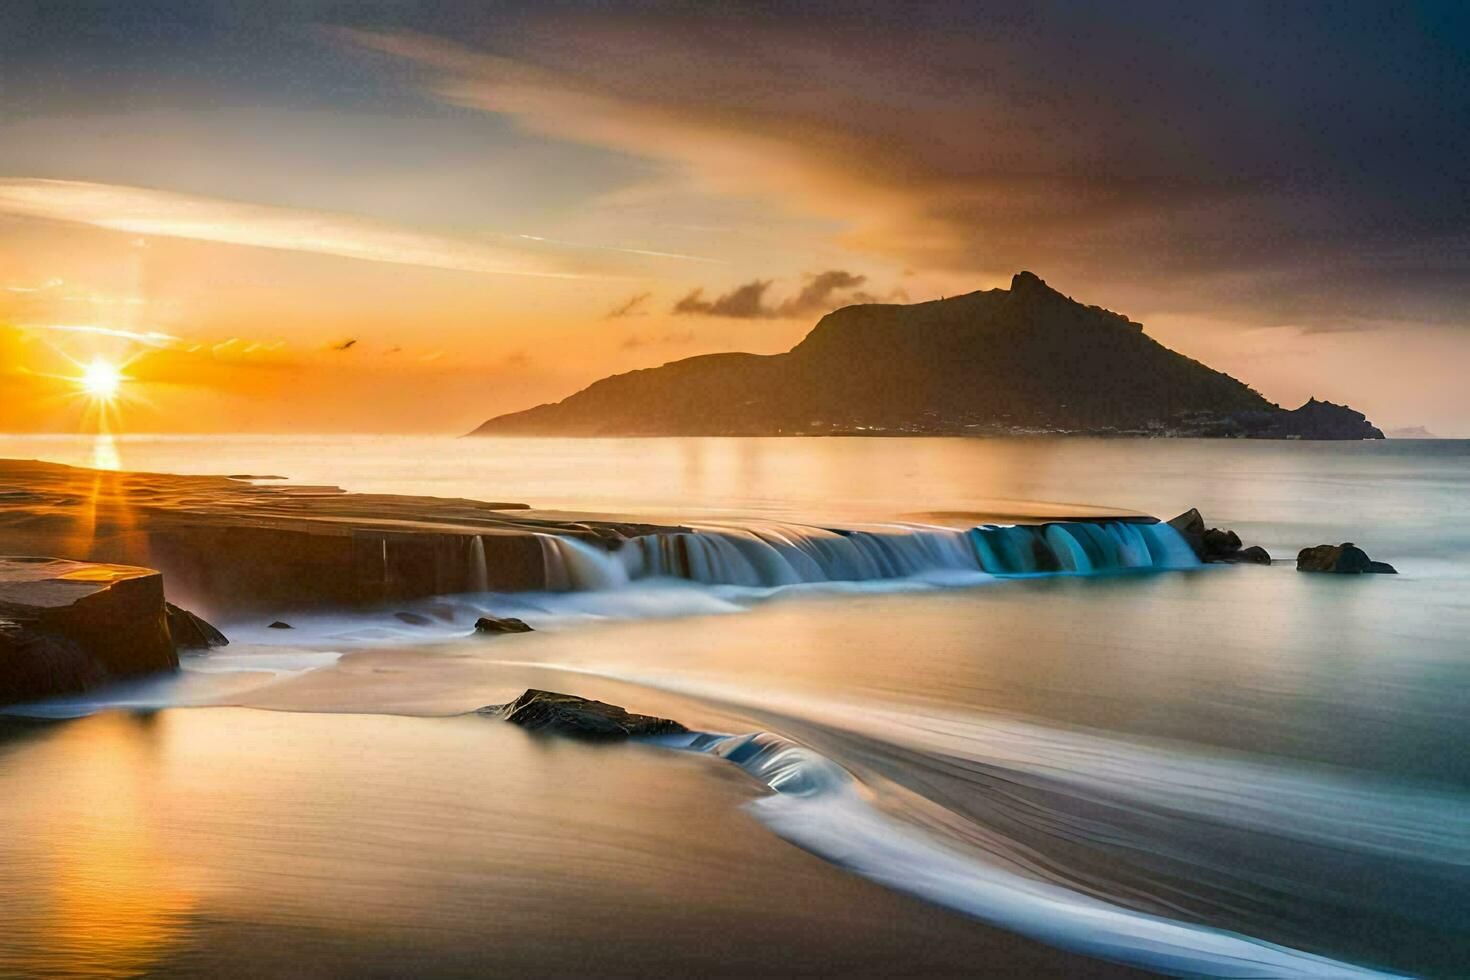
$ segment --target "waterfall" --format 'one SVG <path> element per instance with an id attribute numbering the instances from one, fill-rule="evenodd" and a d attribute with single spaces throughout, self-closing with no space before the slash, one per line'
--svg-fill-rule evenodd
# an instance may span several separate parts
<path id="1" fill-rule="evenodd" d="M 1165 524 L 1062 522 L 1036 526 L 982 526 L 965 530 L 923 525 L 897 524 L 841 529 L 772 522 L 702 523 L 689 530 L 636 536 L 611 552 L 572 537 L 540 535 L 548 589 L 559 591 L 609 589 L 642 579 L 673 578 L 705 584 L 766 588 L 805 583 L 871 581 L 955 572 L 1005 576 L 1056 573 L 1082 575 L 1138 569 L 1171 569 L 1197 566 L 1199 560 L 1177 531 Z"/>
<path id="2" fill-rule="evenodd" d="M 615 588 L 628 583 L 630 576 L 623 564 L 613 555 L 576 538 L 539 534 L 548 589 L 555 591 L 589 591 Z"/>
<path id="3" fill-rule="evenodd" d="M 468 576 L 469 591 L 480 593 L 489 592 L 489 577 L 483 538 L 477 535 L 471 538 L 469 550 L 470 554 Z"/>

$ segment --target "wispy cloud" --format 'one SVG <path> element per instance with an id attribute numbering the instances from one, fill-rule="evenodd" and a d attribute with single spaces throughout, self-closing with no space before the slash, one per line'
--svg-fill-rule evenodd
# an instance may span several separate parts
<path id="1" fill-rule="evenodd" d="M 4 285 L 3 289 L 7 292 L 18 294 L 32 294 L 41 293 L 64 285 L 64 280 L 57 278 L 52 278 L 36 285 L 27 285 L 12 283 Z"/>
<path id="2" fill-rule="evenodd" d="M 805 284 L 796 295 L 777 303 L 767 302 L 765 297 L 775 280 L 752 280 L 712 299 L 706 299 L 703 288 L 696 288 L 679 300 L 670 311 L 676 315 L 699 315 L 743 319 L 795 318 L 828 312 L 840 306 L 906 298 L 900 289 L 881 297 L 857 288 L 867 283 L 867 277 L 842 270 L 828 270 L 807 277 Z"/>
<path id="3" fill-rule="evenodd" d="M 21 329 L 25 330 L 70 333 L 112 337 L 129 340 L 155 347 L 165 347 L 179 342 L 180 338 L 169 334 L 157 331 L 139 331 L 88 324 L 23 324 L 16 325 Z"/>
<path id="4" fill-rule="evenodd" d="M 725 264 L 723 260 L 707 257 L 688 254 L 639 248 L 583 243 L 526 234 L 518 234 L 513 236 L 518 239 L 573 249 L 592 249 L 632 255 L 715 264 Z"/>
<path id="5" fill-rule="evenodd" d="M 618 247 L 569 243 L 525 235 L 500 234 L 469 238 L 427 233 L 357 215 L 270 206 L 182 194 L 156 189 L 73 181 L 23 178 L 0 180 L 0 213 L 49 220 L 75 222 L 115 231 L 314 253 L 362 260 L 476 273 L 559 278 L 599 278 L 625 274 L 626 268 L 604 264 L 588 253 L 612 253 L 672 259 L 691 257 Z"/>
<path id="6" fill-rule="evenodd" d="M 775 309 L 766 305 L 764 301 L 765 293 L 772 284 L 772 280 L 752 280 L 710 300 L 705 300 L 703 287 L 693 289 L 673 306 L 671 312 L 678 316 L 692 314 L 743 319 L 771 318 L 776 315 Z"/>
<path id="7" fill-rule="evenodd" d="M 642 335 L 633 335 L 624 339 L 620 345 L 622 350 L 633 350 L 653 346 L 685 346 L 694 342 L 695 336 L 694 331 L 672 331 L 659 335 L 646 336 Z"/>
<path id="8" fill-rule="evenodd" d="M 636 316 L 648 315 L 645 306 L 652 296 L 652 292 L 643 292 L 632 296 L 609 311 L 603 318 L 608 320 Z"/>

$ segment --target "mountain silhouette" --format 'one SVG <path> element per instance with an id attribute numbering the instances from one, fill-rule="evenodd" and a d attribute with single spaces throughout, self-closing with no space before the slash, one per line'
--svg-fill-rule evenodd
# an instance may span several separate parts
<path id="1" fill-rule="evenodd" d="M 1382 438 L 1362 417 L 1324 419 L 1318 411 L 1287 413 L 1244 383 L 1161 345 L 1124 315 L 1074 301 L 1024 270 L 1013 277 L 1011 286 L 918 304 L 860 304 L 830 312 L 792 351 L 775 355 L 727 353 L 698 356 L 602 379 L 562 401 L 491 419 L 471 435 L 619 436 L 664 435 L 929 434 L 979 432 L 1136 432 L 1166 435 L 1246 435 L 1317 438 Z M 1305 429 L 1320 422 L 1349 435 L 1315 435 Z M 1314 401 L 1330 413 L 1341 407 Z"/>

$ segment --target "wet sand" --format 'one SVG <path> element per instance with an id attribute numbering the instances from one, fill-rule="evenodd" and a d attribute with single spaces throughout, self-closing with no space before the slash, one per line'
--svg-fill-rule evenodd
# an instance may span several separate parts
<path id="1" fill-rule="evenodd" d="M 10 828 L 0 843 L 0 862 L 12 883 L 1 900 L 0 973 L 219 975 L 735 975 L 765 974 L 1115 976 L 1128 971 L 1054 950 L 870 884 L 773 837 L 739 806 L 761 792 L 743 773 L 717 760 L 635 745 L 597 747 L 540 739 L 489 719 L 330 715 L 207 707 L 137 715 L 108 713 L 58 725 L 11 723 L 0 746 L 0 795 L 9 802 Z"/>

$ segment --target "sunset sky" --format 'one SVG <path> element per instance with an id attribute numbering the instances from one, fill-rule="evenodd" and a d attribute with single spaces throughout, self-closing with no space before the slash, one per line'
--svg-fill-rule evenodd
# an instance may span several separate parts
<path id="1" fill-rule="evenodd" d="M 127 364 L 122 424 L 131 431 L 463 432 L 491 415 L 557 399 L 604 375 L 718 350 L 784 351 L 830 308 L 863 299 L 922 300 L 1005 284 L 1024 267 L 1077 299 L 1124 311 L 1164 343 L 1239 377 L 1290 408 L 1312 395 L 1350 403 L 1385 428 L 1422 424 L 1440 434 L 1470 436 L 1470 5 L 1446 4 L 759 4 L 759 13 L 655 4 L 352 2 L 11 0 L 0 5 L 0 431 L 74 431 L 83 421 L 72 378 L 96 358 Z"/>

